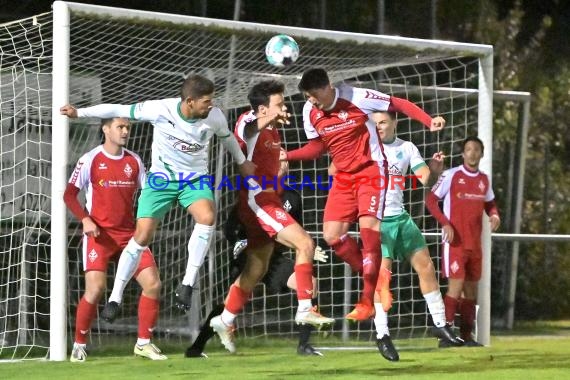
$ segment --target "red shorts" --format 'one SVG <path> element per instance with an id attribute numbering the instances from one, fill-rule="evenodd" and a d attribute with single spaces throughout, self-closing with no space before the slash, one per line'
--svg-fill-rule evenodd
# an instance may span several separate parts
<path id="1" fill-rule="evenodd" d="M 251 190 L 247 192 L 241 191 L 238 206 L 238 213 L 239 219 L 245 228 L 248 243 L 248 247 L 255 248 L 271 243 L 276 234 L 288 226 L 297 223 L 293 217 L 286 211 L 283 208 L 281 199 L 277 193 L 268 191 L 253 191 Z"/>
<path id="2" fill-rule="evenodd" d="M 442 251 L 442 277 L 454 279 L 463 279 L 466 281 L 480 281 L 482 270 L 482 253 L 481 249 L 465 250 L 461 244 L 451 245 L 448 243 L 444 243 Z"/>
<path id="3" fill-rule="evenodd" d="M 381 220 L 383 216 L 388 177 L 387 171 L 376 163 L 374 163 L 362 169 L 356 173 L 352 173 L 339 172 L 334 178 L 332 187 L 328 195 L 325 207 L 323 221 L 326 222 L 330 221 L 355 222 L 362 216 L 369 215 Z"/>
<path id="4" fill-rule="evenodd" d="M 96 238 L 84 235 L 83 240 L 83 268 L 85 272 L 90 271 L 99 271 L 106 272 L 110 260 L 117 262 L 122 251 L 132 236 L 132 232 L 127 234 L 123 232 L 119 233 L 115 233 L 100 229 L 100 235 Z M 135 277 L 144 269 L 150 267 L 157 267 L 149 247 L 142 254 L 141 260 L 134 276 Z"/>

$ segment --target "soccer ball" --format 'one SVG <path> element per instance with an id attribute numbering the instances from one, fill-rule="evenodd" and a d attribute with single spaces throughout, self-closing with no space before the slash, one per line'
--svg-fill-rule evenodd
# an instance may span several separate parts
<path id="1" fill-rule="evenodd" d="M 293 38 L 287 35 L 281 34 L 273 37 L 267 42 L 265 50 L 267 61 L 272 65 L 279 67 L 283 67 L 293 63 L 299 58 L 299 46 Z"/>

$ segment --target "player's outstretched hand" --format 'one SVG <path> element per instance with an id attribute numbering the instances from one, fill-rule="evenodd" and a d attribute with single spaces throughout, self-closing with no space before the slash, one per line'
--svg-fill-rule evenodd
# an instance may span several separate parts
<path id="1" fill-rule="evenodd" d="M 76 118 L 78 117 L 76 108 L 69 104 L 67 104 L 60 108 L 60 114 L 68 116 L 70 118 Z"/>
<path id="2" fill-rule="evenodd" d="M 242 177 L 253 176 L 255 175 L 255 171 L 257 167 L 257 165 L 252 162 L 248 160 L 245 160 L 242 164 L 238 165 L 239 169 L 239 171 Z"/>
<path id="3" fill-rule="evenodd" d="M 497 230 L 499 228 L 500 224 L 500 220 L 499 216 L 494 214 L 495 215 L 491 215 L 489 218 L 491 229 L 493 232 Z"/>
<path id="4" fill-rule="evenodd" d="M 445 119 L 443 117 L 439 116 L 432 118 L 430 127 L 430 131 L 432 132 L 436 132 L 441 130 L 445 127 L 446 123 Z"/>
<path id="5" fill-rule="evenodd" d="M 285 149 L 281 148 L 280 150 L 280 154 L 279 159 L 281 161 L 287 161 L 287 153 Z"/>
<path id="6" fill-rule="evenodd" d="M 319 246 L 316 246 L 315 248 L 313 260 L 314 259 L 315 261 L 324 262 L 322 263 L 327 262 L 328 258 L 328 254 Z"/>

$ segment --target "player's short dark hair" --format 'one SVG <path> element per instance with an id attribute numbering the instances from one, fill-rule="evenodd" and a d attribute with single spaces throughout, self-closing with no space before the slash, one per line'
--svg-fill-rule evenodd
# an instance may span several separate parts
<path id="1" fill-rule="evenodd" d="M 254 85 L 250 90 L 248 94 L 248 99 L 252 108 L 255 113 L 260 105 L 269 106 L 270 98 L 271 95 L 279 94 L 284 92 L 285 86 L 282 82 L 274 80 L 265 80 L 267 81 L 262 81 Z"/>
<path id="2" fill-rule="evenodd" d="M 302 77 L 298 85 L 298 89 L 302 92 L 306 92 L 325 87 L 330 84 L 330 80 L 326 71 L 322 68 L 312 68 L 307 70 L 303 73 Z"/>
<path id="3" fill-rule="evenodd" d="M 468 136 L 462 143 L 462 152 L 464 152 L 466 144 L 471 141 L 475 142 L 479 144 L 481 148 L 481 152 L 484 153 L 484 145 L 481 139 L 480 139 L 476 136 Z"/>
<path id="4" fill-rule="evenodd" d="M 180 95 L 183 100 L 188 98 L 197 99 L 203 96 L 209 95 L 214 93 L 214 83 L 209 79 L 200 75 L 194 74 L 188 76 L 183 83 L 181 87 Z"/>
<path id="5" fill-rule="evenodd" d="M 99 135 L 101 143 L 105 143 L 105 136 L 102 128 L 105 126 L 110 126 L 112 123 L 114 119 L 115 118 L 104 118 L 100 120 L 100 124 Z"/>

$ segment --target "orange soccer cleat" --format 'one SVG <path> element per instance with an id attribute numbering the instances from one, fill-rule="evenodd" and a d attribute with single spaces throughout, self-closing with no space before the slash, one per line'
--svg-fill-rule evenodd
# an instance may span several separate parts
<path id="1" fill-rule="evenodd" d="M 356 322 L 357 321 L 364 321 L 373 318 L 375 314 L 374 306 L 364 303 L 360 302 L 356 304 L 354 309 L 350 313 L 345 316 L 345 319 Z"/>

